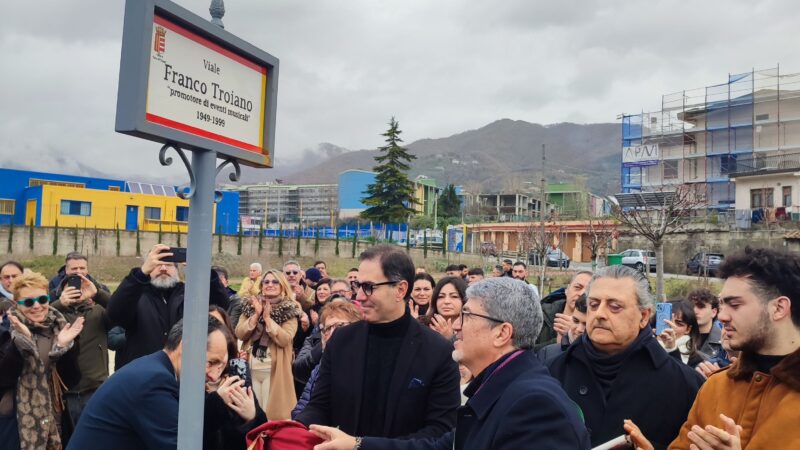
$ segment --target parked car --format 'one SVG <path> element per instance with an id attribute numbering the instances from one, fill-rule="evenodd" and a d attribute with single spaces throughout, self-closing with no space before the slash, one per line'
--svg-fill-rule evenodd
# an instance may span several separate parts
<path id="1" fill-rule="evenodd" d="M 549 249 L 546 255 L 546 262 L 548 267 L 559 267 L 568 268 L 571 261 L 568 255 L 560 249 Z M 528 255 L 528 262 L 532 265 L 539 265 L 539 255 L 535 252 L 531 251 Z"/>
<path id="2" fill-rule="evenodd" d="M 622 252 L 621 264 L 635 269 L 641 272 L 645 272 L 645 268 L 649 271 L 655 271 L 657 260 L 655 252 L 653 251 L 637 249 L 630 249 Z"/>
<path id="3" fill-rule="evenodd" d="M 686 274 L 689 275 L 695 274 L 699 276 L 706 274 L 713 277 L 717 274 L 720 265 L 724 259 L 724 255 L 720 253 L 714 253 L 698 252 L 686 262 Z"/>
<path id="4" fill-rule="evenodd" d="M 498 256 L 497 248 L 494 242 L 488 241 L 481 243 L 480 252 L 482 256 L 487 257 L 489 256 L 496 257 Z"/>

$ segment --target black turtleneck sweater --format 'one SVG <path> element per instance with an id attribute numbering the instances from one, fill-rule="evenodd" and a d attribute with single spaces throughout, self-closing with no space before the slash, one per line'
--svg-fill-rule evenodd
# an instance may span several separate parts
<path id="1" fill-rule="evenodd" d="M 611 387 L 618 374 L 629 357 L 643 348 L 650 339 L 654 339 L 652 332 L 649 327 L 645 327 L 628 347 L 619 353 L 612 355 L 605 354 L 596 349 L 588 337 L 588 332 L 582 335 L 586 357 L 591 362 L 591 369 L 602 389 L 607 401 Z"/>
<path id="2" fill-rule="evenodd" d="M 362 401 L 358 429 L 356 434 L 360 436 L 382 436 L 384 432 L 384 425 L 386 413 L 388 406 L 388 386 L 393 375 L 397 359 L 411 319 L 410 311 L 406 308 L 404 315 L 400 318 L 392 322 L 368 325 L 368 334 L 365 369 L 362 388 Z"/>

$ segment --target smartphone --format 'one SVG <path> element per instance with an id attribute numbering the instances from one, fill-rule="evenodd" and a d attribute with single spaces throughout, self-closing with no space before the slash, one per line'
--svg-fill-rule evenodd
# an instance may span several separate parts
<path id="1" fill-rule="evenodd" d="M 186 256 L 187 249 L 182 247 L 171 247 L 168 249 L 161 252 L 164 253 L 172 253 L 172 256 L 168 256 L 160 259 L 165 262 L 182 263 L 187 261 Z"/>
<path id="2" fill-rule="evenodd" d="M 672 320 L 672 303 L 656 303 L 656 335 L 660 336 L 665 329 L 670 326 L 664 320 Z"/>
<path id="3" fill-rule="evenodd" d="M 227 370 L 229 376 L 238 376 L 240 379 L 245 381 L 243 387 L 247 388 L 252 386 L 252 381 L 250 377 L 250 373 L 247 366 L 247 361 L 243 359 L 239 358 L 233 358 L 228 361 L 228 372 Z"/>
<path id="4" fill-rule="evenodd" d="M 78 290 L 82 289 L 81 288 L 81 284 L 82 280 L 78 275 L 71 275 L 67 277 L 66 286 L 72 287 Z"/>

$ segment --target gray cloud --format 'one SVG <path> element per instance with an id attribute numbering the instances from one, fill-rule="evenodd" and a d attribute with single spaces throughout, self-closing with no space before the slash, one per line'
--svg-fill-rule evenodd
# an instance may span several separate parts
<path id="1" fill-rule="evenodd" d="M 782 70 L 800 72 L 797 52 L 800 36 L 795 30 L 800 12 L 792 0 L 751 1 L 578 1 L 574 2 L 451 0 L 318 1 L 274 0 L 226 1 L 225 28 L 281 59 L 276 155 L 276 165 L 287 166 L 326 152 L 322 141 L 350 149 L 377 148 L 390 116 L 399 118 L 405 141 L 451 135 L 505 117 L 539 123 L 573 122 L 613 122 L 619 113 L 659 108 L 662 94 L 724 82 L 728 74 L 781 64 Z M 0 20 L 2 102 L 0 106 L 0 165 L 69 172 L 86 172 L 91 168 L 104 175 L 134 179 L 185 178 L 181 167 L 163 168 L 157 163 L 157 144 L 117 134 L 113 130 L 124 2 L 43 0 L 38 2 L 9 1 Z M 180 5 L 207 18 L 209 0 L 182 0 Z M 265 179 L 280 171 L 264 172 Z"/>

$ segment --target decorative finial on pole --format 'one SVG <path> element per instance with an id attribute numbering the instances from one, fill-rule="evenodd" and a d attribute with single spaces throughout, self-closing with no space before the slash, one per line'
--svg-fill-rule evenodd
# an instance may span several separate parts
<path id="1" fill-rule="evenodd" d="M 212 0 L 209 10 L 212 17 L 211 22 L 219 27 L 224 28 L 224 23 L 223 25 L 222 18 L 225 13 L 224 0 Z"/>

